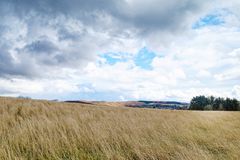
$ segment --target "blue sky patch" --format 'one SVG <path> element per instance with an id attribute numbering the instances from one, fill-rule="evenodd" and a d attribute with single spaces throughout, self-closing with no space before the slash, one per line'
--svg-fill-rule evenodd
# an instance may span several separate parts
<path id="1" fill-rule="evenodd" d="M 145 47 L 143 48 L 142 48 L 134 58 L 135 65 L 147 70 L 151 70 L 152 68 L 151 64 L 153 59 L 156 57 L 156 54 L 153 52 L 149 50 Z"/>
<path id="2" fill-rule="evenodd" d="M 200 20 L 193 24 L 192 27 L 193 29 L 197 29 L 207 26 L 214 26 L 221 25 L 225 23 L 223 19 L 222 20 L 222 15 L 220 14 L 207 14 L 209 15 L 204 16 L 206 17 L 200 18 Z"/>
<path id="3" fill-rule="evenodd" d="M 123 52 L 114 53 L 110 52 L 111 53 L 105 53 L 101 55 L 100 56 L 100 57 L 105 59 L 107 64 L 112 65 L 113 65 L 119 62 L 127 62 L 129 60 L 133 60 L 136 66 L 137 66 L 143 69 L 150 70 L 152 69 L 151 62 L 152 64 L 152 60 L 156 57 L 156 54 L 152 51 L 150 51 L 147 47 L 143 47 L 143 48 L 139 50 L 137 54 L 134 56 L 131 55 L 131 54 Z"/>
<path id="4" fill-rule="evenodd" d="M 120 53 L 104 53 L 104 54 L 99 57 L 101 57 L 105 59 L 107 64 L 113 65 L 117 63 L 118 62 L 126 62 L 128 59 L 128 53 L 118 52 Z"/>

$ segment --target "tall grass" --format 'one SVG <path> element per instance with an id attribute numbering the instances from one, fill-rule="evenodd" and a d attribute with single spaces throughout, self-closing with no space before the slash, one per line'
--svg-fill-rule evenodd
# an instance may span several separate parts
<path id="1" fill-rule="evenodd" d="M 108 107 L 92 105 L 78 104 L 71 104 L 42 101 L 37 101 L 5 98 L 0 98 L 0 159 L 13 159 L 22 160 L 29 159 L 50 160 L 71 159 L 75 160 L 80 159 L 136 159 L 174 159 L 178 160 L 185 159 L 192 159 L 196 160 L 209 159 L 240 159 L 240 112 L 207 112 L 185 111 L 176 111 L 145 109 L 140 109 L 120 107 Z"/>

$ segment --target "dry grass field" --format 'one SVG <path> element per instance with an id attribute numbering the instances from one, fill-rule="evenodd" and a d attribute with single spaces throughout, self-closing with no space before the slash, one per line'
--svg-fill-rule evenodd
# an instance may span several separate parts
<path id="1" fill-rule="evenodd" d="M 0 98 L 0 159 L 15 160 L 36 160 L 59 160 L 112 159 L 121 160 L 130 159 L 141 160 L 146 159 L 151 160 L 172 159 L 176 160 L 189 159 L 197 160 L 218 159 L 240 159 L 240 112 L 213 112 L 177 111 L 115 107 L 95 105 L 62 103 L 55 102 L 27 100 L 8 98 Z"/>

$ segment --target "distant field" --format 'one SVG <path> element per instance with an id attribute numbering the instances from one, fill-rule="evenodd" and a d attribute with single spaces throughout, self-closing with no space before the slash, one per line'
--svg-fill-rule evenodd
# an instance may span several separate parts
<path id="1" fill-rule="evenodd" d="M 116 160 L 133 159 L 137 160 L 146 159 L 150 160 L 159 159 L 172 159 L 176 160 L 189 159 L 197 160 L 212 159 L 240 159 L 240 112 L 233 112 L 175 111 L 165 110 L 143 109 L 120 107 L 113 107 L 100 103 L 96 105 L 63 103 L 43 101 L 39 101 L 5 98 L 0 98 L 0 160 L 8 159 L 25 160 L 25 159 L 54 160 L 100 159 L 112 159 Z"/>

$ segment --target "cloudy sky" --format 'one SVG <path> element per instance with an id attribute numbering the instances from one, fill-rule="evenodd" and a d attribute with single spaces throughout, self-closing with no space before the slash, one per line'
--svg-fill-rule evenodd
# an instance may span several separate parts
<path id="1" fill-rule="evenodd" d="M 234 0 L 113 0 L 4 0 L 0 0 L 0 96 L 28 96 L 33 98 L 50 99 L 121 100 L 168 100 L 189 101 L 192 97 L 200 94 L 240 98 L 240 0 Z"/>

